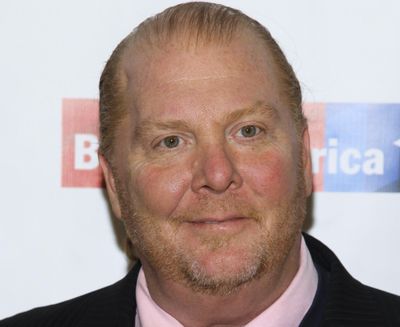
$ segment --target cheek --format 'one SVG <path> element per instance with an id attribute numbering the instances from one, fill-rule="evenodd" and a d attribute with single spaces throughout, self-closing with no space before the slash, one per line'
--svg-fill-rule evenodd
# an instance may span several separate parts
<path id="1" fill-rule="evenodd" d="M 187 188 L 187 184 L 184 171 L 182 168 L 159 166 L 147 166 L 141 168 L 133 177 L 133 193 L 135 197 L 135 203 L 138 210 L 145 209 L 147 214 L 158 216 L 169 216 L 174 210 L 183 196 Z"/>
<path id="2" fill-rule="evenodd" d="M 289 158 L 285 155 L 278 151 L 270 151 L 257 156 L 257 157 L 242 163 L 242 175 L 245 183 L 255 194 L 268 200 L 268 203 L 273 204 L 277 203 L 286 198 L 294 192 L 297 180 L 296 175 L 296 170 L 293 158 Z"/>

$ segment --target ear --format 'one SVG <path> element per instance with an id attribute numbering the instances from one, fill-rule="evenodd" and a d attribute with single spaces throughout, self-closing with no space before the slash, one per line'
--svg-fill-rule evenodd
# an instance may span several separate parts
<path id="1" fill-rule="evenodd" d="M 309 136 L 308 127 L 305 127 L 302 137 L 303 145 L 302 153 L 303 167 L 303 171 L 305 184 L 306 194 L 308 196 L 312 193 L 313 185 L 312 165 L 311 156 L 310 138 Z"/>
<path id="2" fill-rule="evenodd" d="M 105 180 L 106 187 L 109 199 L 114 215 L 119 219 L 121 219 L 121 209 L 119 201 L 118 195 L 112 170 L 109 164 L 103 155 L 99 155 L 99 161 Z"/>

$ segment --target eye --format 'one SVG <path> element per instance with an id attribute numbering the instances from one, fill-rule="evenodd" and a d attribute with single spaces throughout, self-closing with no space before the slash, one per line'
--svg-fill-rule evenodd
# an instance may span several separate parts
<path id="1" fill-rule="evenodd" d="M 175 135 L 170 135 L 172 136 L 165 137 L 160 143 L 161 146 L 169 148 L 173 148 L 177 147 L 180 143 L 180 139 L 179 137 Z"/>
<path id="2" fill-rule="evenodd" d="M 242 136 L 246 138 L 254 137 L 255 136 L 261 132 L 261 130 L 260 128 L 253 125 L 249 125 L 242 127 L 239 132 L 241 135 Z"/>

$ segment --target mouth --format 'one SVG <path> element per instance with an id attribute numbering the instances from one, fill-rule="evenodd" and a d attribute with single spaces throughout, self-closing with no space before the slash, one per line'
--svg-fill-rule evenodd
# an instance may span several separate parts
<path id="1" fill-rule="evenodd" d="M 212 217 L 208 218 L 204 218 L 196 219 L 192 221 L 190 221 L 190 223 L 197 224 L 220 224 L 224 223 L 235 222 L 241 220 L 248 219 L 250 218 L 245 217 L 235 216 L 233 217 L 213 218 Z"/>
<path id="2" fill-rule="evenodd" d="M 248 217 L 238 216 L 228 216 L 226 217 L 211 217 L 197 218 L 190 221 L 186 221 L 189 227 L 191 227 L 196 230 L 202 230 L 212 232 L 212 231 L 225 232 L 237 232 L 243 229 L 247 224 L 251 223 L 252 219 Z"/>

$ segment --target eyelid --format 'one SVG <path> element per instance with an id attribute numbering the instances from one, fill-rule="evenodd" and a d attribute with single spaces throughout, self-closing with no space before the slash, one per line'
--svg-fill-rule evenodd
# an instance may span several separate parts
<path id="1" fill-rule="evenodd" d="M 151 144 L 152 148 L 161 147 L 166 147 L 162 145 L 162 142 L 166 139 L 170 137 L 178 137 L 180 139 L 182 138 L 178 135 L 174 134 L 169 134 L 164 136 L 156 138 Z"/>
<path id="2" fill-rule="evenodd" d="M 183 133 L 169 133 L 158 137 L 151 142 L 151 148 L 156 149 L 156 148 L 167 149 L 172 150 L 170 149 L 178 148 L 183 144 L 188 143 L 187 137 L 183 137 L 185 136 L 181 134 Z M 163 141 L 170 137 L 176 137 L 179 139 L 179 143 L 176 147 L 170 148 L 169 148 L 162 144 Z"/>
<path id="3" fill-rule="evenodd" d="M 249 121 L 245 122 L 241 122 L 240 124 L 237 124 L 230 130 L 234 132 L 230 134 L 236 136 L 240 131 L 243 128 L 248 126 L 252 126 L 256 127 L 259 131 L 258 132 L 254 137 L 255 137 L 261 133 L 266 131 L 267 129 L 268 128 L 264 125 L 266 124 L 257 123 L 253 121 Z"/>

